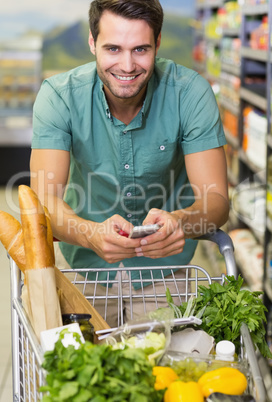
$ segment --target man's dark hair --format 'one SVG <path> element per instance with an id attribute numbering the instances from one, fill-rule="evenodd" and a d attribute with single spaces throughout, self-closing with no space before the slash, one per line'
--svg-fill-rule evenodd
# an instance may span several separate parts
<path id="1" fill-rule="evenodd" d="M 99 24 L 102 13 L 107 10 L 126 19 L 137 19 L 146 21 L 153 30 L 154 34 L 155 44 L 161 31 L 163 22 L 163 10 L 159 0 L 93 0 L 90 5 L 89 14 L 89 26 L 95 43 L 99 33 Z"/>

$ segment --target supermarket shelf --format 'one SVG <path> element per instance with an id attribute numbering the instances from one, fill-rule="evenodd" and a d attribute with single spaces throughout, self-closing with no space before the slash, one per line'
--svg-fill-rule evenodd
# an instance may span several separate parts
<path id="1" fill-rule="evenodd" d="M 222 71 L 230 73 L 236 76 L 240 76 L 240 66 L 235 66 L 237 65 L 230 64 L 223 62 L 221 62 L 221 69 Z"/>
<path id="2" fill-rule="evenodd" d="M 272 23 L 272 1 L 267 0 L 266 4 L 248 4 L 254 1 L 241 4 L 245 1 L 238 2 L 240 5 L 241 25 L 240 29 L 222 29 L 221 43 L 216 50 L 221 53 L 221 72 L 227 73 L 240 78 L 241 84 L 239 93 L 235 92 L 240 98 L 240 103 L 237 107 L 227 98 L 219 95 L 217 99 L 220 109 L 224 114 L 224 109 L 235 115 L 238 120 L 238 140 L 225 130 L 230 159 L 234 150 L 238 151 L 238 161 L 233 169 L 238 170 L 238 174 L 234 175 L 230 165 L 228 169 L 228 180 L 230 184 L 230 193 L 235 191 L 239 184 L 251 179 L 265 190 L 267 181 L 267 166 L 260 159 L 260 164 L 264 168 L 254 165 L 243 150 L 242 143 L 245 129 L 244 124 L 244 108 L 249 107 L 255 108 L 261 113 L 267 115 L 267 159 L 272 155 L 271 110 L 270 103 L 272 72 L 272 47 L 267 50 L 249 48 L 250 34 L 257 28 L 263 16 L 267 15 L 270 27 Z M 262 277 L 265 267 L 264 257 L 267 249 L 267 242 L 272 240 L 272 219 L 266 218 L 265 223 L 260 219 L 261 224 L 247 218 L 249 212 L 245 209 L 244 213 L 236 210 L 233 198 L 230 199 L 231 208 L 227 225 L 229 230 L 235 232 L 239 228 L 245 228 L 256 240 L 256 261 L 251 260 L 251 249 L 247 250 L 240 260 L 235 251 L 238 268 L 248 285 L 256 290 L 263 290 L 266 296 L 267 308 L 272 309 L 272 287 L 267 284 Z M 197 0 L 198 15 L 202 17 L 205 22 L 213 17 L 220 7 L 224 7 L 226 1 Z M 228 38 L 230 43 L 235 36 L 241 40 L 240 57 L 240 66 L 232 65 L 224 51 L 224 38 Z M 264 370 L 262 374 L 271 402 L 272 402 L 272 367 L 267 367 L 268 360 L 263 359 Z M 213 84 L 215 83 L 222 87 L 220 77 L 213 76 L 202 70 L 205 77 Z M 203 39 L 207 46 L 213 43 L 206 38 L 204 33 Z M 240 267 L 240 263 L 247 266 Z"/>
<path id="3" fill-rule="evenodd" d="M 244 87 L 241 87 L 240 90 L 240 97 L 244 100 L 249 102 L 253 105 L 265 111 L 267 110 L 267 100 L 265 96 L 260 95 L 253 91 L 253 89 L 251 90 Z"/>
<path id="4" fill-rule="evenodd" d="M 267 62 L 269 57 L 269 55 L 268 51 L 264 50 L 256 49 L 251 49 L 253 48 L 243 46 L 241 49 L 241 56 L 247 58 L 253 59 L 259 61 Z"/>
<path id="5" fill-rule="evenodd" d="M 239 36 L 240 32 L 240 27 L 236 27 L 238 28 L 223 28 L 222 32 L 222 36 L 235 36 L 233 37 Z"/>
<path id="6" fill-rule="evenodd" d="M 239 153 L 239 158 L 248 166 L 251 171 L 255 173 L 255 177 L 262 183 L 265 184 L 266 182 L 266 169 L 261 169 L 255 165 L 250 161 L 245 153 L 242 149 L 239 149 L 238 155 Z"/>
<path id="7" fill-rule="evenodd" d="M 267 14 L 269 11 L 269 4 L 259 4 L 253 5 L 249 4 L 251 5 L 243 5 L 242 8 L 242 12 L 243 14 L 248 16 L 257 15 Z"/>
<path id="8" fill-rule="evenodd" d="M 212 75 L 206 72 L 202 74 L 204 75 L 203 76 L 210 82 L 217 82 L 219 81 L 219 77 L 217 76 Z"/>
<path id="9" fill-rule="evenodd" d="M 233 114 L 237 116 L 239 115 L 239 106 L 232 103 L 228 100 L 223 98 L 221 95 L 219 98 L 219 102 L 221 106 L 229 111 Z"/>
<path id="10" fill-rule="evenodd" d="M 223 6 L 224 2 L 223 0 L 212 0 L 207 3 L 197 2 L 196 5 L 196 9 L 198 10 L 205 9 L 218 8 Z"/>
<path id="11" fill-rule="evenodd" d="M 212 44 L 213 46 L 217 46 L 219 47 L 221 43 L 221 37 L 219 38 L 214 38 L 206 36 L 205 35 L 205 40 L 208 44 Z"/>
<path id="12" fill-rule="evenodd" d="M 238 137 L 234 137 L 228 130 L 224 128 L 225 135 L 228 143 L 229 144 L 233 147 L 231 148 L 233 148 L 238 150 L 239 148 L 239 139 Z"/>

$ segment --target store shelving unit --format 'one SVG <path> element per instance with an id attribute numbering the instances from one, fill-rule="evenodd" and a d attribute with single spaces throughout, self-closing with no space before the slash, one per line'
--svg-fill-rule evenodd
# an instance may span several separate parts
<path id="1" fill-rule="evenodd" d="M 249 45 L 248 34 L 260 20 L 264 15 L 268 16 L 270 23 L 269 25 L 271 30 L 271 1 L 266 4 L 246 5 L 242 6 L 242 23 L 241 38 L 242 42 L 241 53 L 241 80 L 242 82 L 240 94 L 242 109 L 247 105 L 251 105 L 262 111 L 266 115 L 267 123 L 266 152 L 266 161 L 264 169 L 260 169 L 248 160 L 243 150 L 240 155 L 241 163 L 241 180 L 248 171 L 252 173 L 255 181 L 259 181 L 267 191 L 268 169 L 268 159 L 271 153 L 270 140 L 271 142 L 271 52 L 270 45 L 268 50 L 258 49 L 252 49 Z M 272 233 L 271 231 L 272 227 L 266 213 L 264 232 L 262 243 L 263 247 L 263 286 L 265 302 L 269 310 L 271 309 L 272 299 L 272 289 L 268 282 L 266 266 L 268 245 L 271 240 Z M 263 82 L 255 84 L 247 84 L 246 79 L 251 73 L 264 78 Z M 243 127 L 241 127 L 241 134 L 243 137 Z"/>
<path id="2" fill-rule="evenodd" d="M 197 63 L 193 67 L 201 74 L 208 79 L 213 87 L 220 88 L 216 95 L 224 126 L 227 140 L 226 152 L 228 163 L 228 176 L 230 185 L 231 203 L 230 218 L 227 227 L 228 232 L 243 229 L 253 235 L 256 242 L 256 246 L 261 255 L 261 265 L 257 264 L 259 275 L 261 270 L 261 278 L 258 284 L 264 292 L 264 301 L 268 309 L 272 313 L 272 267 L 269 273 L 266 268 L 268 259 L 272 260 L 272 234 L 272 213 L 268 216 L 266 203 L 268 183 L 272 186 L 272 177 L 268 170 L 268 160 L 272 165 L 271 102 L 271 75 L 272 66 L 271 43 L 267 49 L 252 48 L 251 33 L 259 26 L 263 16 L 268 16 L 269 33 L 267 38 L 271 38 L 272 15 L 272 1 L 270 0 L 263 4 L 252 4 L 253 1 L 244 1 L 240 8 L 240 27 L 219 27 L 221 31 L 220 39 L 216 45 L 220 53 L 220 73 L 213 77 L 207 69 L 208 61 L 204 59 L 209 57 L 207 51 L 210 41 L 205 28 L 214 14 L 226 6 L 227 1 L 197 1 L 196 10 L 196 20 L 201 21 L 201 27 L 196 38 L 197 42 L 202 41 L 202 48 L 206 53 L 202 58 L 202 70 Z M 248 109 L 252 108 L 256 116 L 266 117 L 266 130 L 263 144 L 259 143 L 261 149 L 257 147 L 250 153 L 248 149 L 247 135 L 245 123 Z M 258 221 L 249 219 L 245 211 L 236 209 L 235 198 L 248 187 L 251 192 L 256 191 L 257 202 L 254 213 L 259 216 L 263 211 L 263 220 Z M 253 288 L 256 283 L 252 283 L 252 273 L 248 270 L 255 270 L 253 262 L 244 265 L 238 258 L 239 267 L 248 285 Z M 236 41 L 241 46 L 236 50 L 240 60 L 235 62 L 228 59 L 228 53 L 224 53 L 229 42 Z M 233 119 L 235 128 L 228 127 L 229 123 Z M 233 91 L 227 86 L 226 81 L 230 86 L 234 83 Z M 241 201 L 239 207 L 244 206 Z M 247 200 L 241 196 L 242 201 Z M 258 160 L 258 154 L 262 155 Z"/>
<path id="3" fill-rule="evenodd" d="M 0 42 L 0 171 L 1 169 L 0 182 L 0 186 L 10 185 L 29 184 L 29 161 L 31 150 L 32 126 L 32 112 L 33 104 L 40 86 L 42 78 L 41 74 L 42 46 L 41 37 L 30 34 L 14 39 L 10 39 Z"/>

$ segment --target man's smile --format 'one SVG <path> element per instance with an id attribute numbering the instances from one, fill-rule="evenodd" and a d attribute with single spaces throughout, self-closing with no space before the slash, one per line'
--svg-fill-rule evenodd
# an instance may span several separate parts
<path id="1" fill-rule="evenodd" d="M 133 80 L 140 75 L 140 74 L 132 76 L 125 76 L 114 74 L 112 73 L 113 76 L 119 80 L 124 81 L 131 81 Z"/>

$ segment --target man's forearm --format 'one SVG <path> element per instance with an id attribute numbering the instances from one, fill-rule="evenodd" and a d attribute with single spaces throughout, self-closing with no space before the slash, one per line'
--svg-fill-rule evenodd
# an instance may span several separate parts
<path id="1" fill-rule="evenodd" d="M 86 234 L 92 232 L 92 226 L 96 223 L 89 221 L 85 220 L 77 215 L 73 210 L 66 202 L 54 195 L 47 194 L 44 198 L 45 198 L 44 202 L 49 212 L 51 220 L 51 224 L 53 232 L 54 237 L 59 240 L 71 244 L 86 247 L 87 245 L 86 238 Z"/>
<path id="2" fill-rule="evenodd" d="M 229 212 L 229 203 L 222 195 L 218 193 L 212 192 L 207 195 L 205 201 L 201 200 L 197 200 L 189 207 L 183 210 L 176 210 L 171 213 L 178 215 L 181 220 L 181 224 L 186 238 L 192 238 L 197 237 L 205 233 L 213 231 L 223 225 L 227 221 Z"/>

